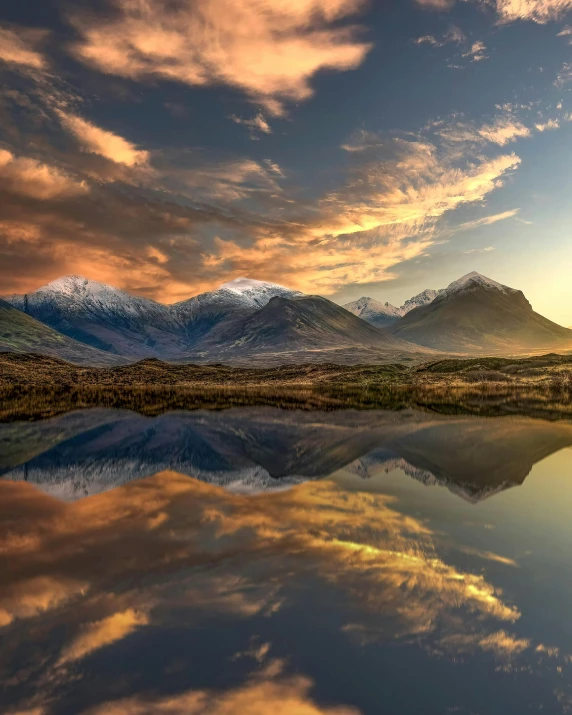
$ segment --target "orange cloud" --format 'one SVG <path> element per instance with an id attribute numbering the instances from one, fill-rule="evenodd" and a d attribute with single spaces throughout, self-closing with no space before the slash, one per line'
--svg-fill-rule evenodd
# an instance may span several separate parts
<path id="1" fill-rule="evenodd" d="M 344 706 L 320 706 L 312 700 L 311 693 L 314 683 L 310 679 L 300 675 L 288 676 L 282 674 L 283 663 L 276 659 L 253 677 L 244 686 L 226 691 L 198 690 L 158 698 L 137 696 L 100 705 L 87 711 L 86 715 L 230 715 L 238 713 L 242 715 L 325 715 L 360 715 L 360 711 L 354 707 Z"/>
<path id="2" fill-rule="evenodd" d="M 72 50 L 78 59 L 106 73 L 137 79 L 156 77 L 197 85 L 225 84 L 242 90 L 274 115 L 283 114 L 283 100 L 305 100 L 313 94 L 309 82 L 316 72 L 325 69 L 347 70 L 357 67 L 363 60 L 371 45 L 359 39 L 355 27 L 339 27 L 339 22 L 362 9 L 364 0 L 294 0 L 278 3 L 268 0 L 209 0 L 172 5 L 156 0 L 141 3 L 134 0 L 114 0 L 115 13 L 106 17 L 77 13 L 70 18 L 82 37 Z"/>
<path id="3" fill-rule="evenodd" d="M 474 0 L 479 4 L 485 7 L 493 6 L 500 18 L 501 22 L 510 22 L 518 20 L 525 20 L 532 21 L 542 24 L 562 18 L 572 9 L 572 0 Z M 453 5 L 455 0 L 417 0 L 418 4 L 427 9 L 442 10 L 449 10 Z"/>
<path id="4" fill-rule="evenodd" d="M 44 69 L 47 64 L 45 59 L 42 54 L 37 48 L 41 44 L 48 34 L 46 30 L 39 30 L 19 27 L 17 28 L 0 27 L 0 60 L 10 64 L 21 65 L 38 70 Z"/>
<path id="5" fill-rule="evenodd" d="M 369 149 L 351 172 L 345 185 L 326 196 L 318 203 L 317 217 L 309 217 L 291 226 L 289 234 L 268 232 L 245 246 L 233 240 L 216 239 L 213 251 L 203 257 L 204 267 L 220 276 L 224 272 L 233 277 L 246 273 L 285 283 L 304 292 L 333 293 L 343 284 L 375 282 L 392 278 L 390 270 L 395 265 L 423 254 L 432 243 L 437 222 L 446 213 L 464 204 L 480 201 L 502 184 L 503 177 L 518 166 L 520 159 L 512 154 L 472 163 L 463 170 L 456 167 L 447 154 L 429 142 L 395 140 L 396 157 L 384 160 L 375 155 L 372 135 L 366 137 Z M 361 157 L 356 143 L 353 155 Z"/>
<path id="6" fill-rule="evenodd" d="M 138 628 L 148 623 L 148 618 L 145 613 L 137 612 L 132 609 L 128 609 L 122 612 L 115 613 L 97 622 L 89 624 L 64 650 L 59 662 L 61 664 L 80 659 L 99 649 L 124 638 Z"/>
<path id="7" fill-rule="evenodd" d="M 496 0 L 496 9 L 502 20 L 508 22 L 516 20 L 531 20 L 540 23 L 544 23 L 555 20 L 563 16 L 572 9 L 572 0 Z"/>
<path id="8" fill-rule="evenodd" d="M 42 163 L 34 159 L 25 157 L 17 157 L 5 149 L 0 149 L 0 181 L 9 191 L 39 200 L 45 200 L 58 199 L 87 193 L 89 189 L 85 182 L 77 181 L 58 168 Z"/>
<path id="9" fill-rule="evenodd" d="M 111 161 L 131 167 L 137 164 L 143 164 L 147 162 L 149 157 L 149 152 L 137 149 L 135 145 L 123 138 L 108 131 L 104 130 L 85 120 L 80 117 L 59 111 L 58 114 L 64 127 L 74 136 L 85 151 L 98 154 Z"/>

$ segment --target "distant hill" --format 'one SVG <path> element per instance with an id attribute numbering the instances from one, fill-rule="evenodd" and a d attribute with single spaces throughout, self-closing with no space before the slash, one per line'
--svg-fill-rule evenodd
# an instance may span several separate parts
<path id="1" fill-rule="evenodd" d="M 388 328 L 394 336 L 443 352 L 468 353 L 510 354 L 572 350 L 572 331 L 556 324 L 535 312 L 521 291 L 505 286 L 477 273 L 473 272 L 452 283 L 431 302 L 413 309 Z"/>
<path id="2" fill-rule="evenodd" d="M 197 356 L 204 360 L 223 362 L 251 362 L 273 364 L 280 362 L 340 362 L 344 363 L 397 361 L 401 359 L 412 359 L 413 354 L 423 354 L 424 350 L 393 336 L 386 331 L 374 327 L 333 302 L 318 296 L 304 296 L 292 298 L 275 297 L 265 306 L 251 315 L 221 322 L 197 345 Z"/>
<path id="3" fill-rule="evenodd" d="M 0 299 L 0 352 L 35 353 L 61 358 L 70 362 L 78 364 L 101 365 L 114 365 L 125 361 L 124 359 L 106 352 L 98 350 L 70 338 L 56 331 L 19 310 Z"/>
<path id="4" fill-rule="evenodd" d="M 383 304 L 369 297 L 363 297 L 357 300 L 344 305 L 347 310 L 373 325 L 384 328 L 394 324 L 402 317 L 415 308 L 432 302 L 437 296 L 443 292 L 442 290 L 427 289 L 405 301 L 402 306 L 397 307 L 387 302 Z"/>
<path id="5" fill-rule="evenodd" d="M 383 304 L 369 297 L 362 297 L 362 298 L 344 305 L 345 309 L 369 323 L 380 328 L 384 328 L 392 324 L 404 315 L 400 309 L 387 302 Z"/>

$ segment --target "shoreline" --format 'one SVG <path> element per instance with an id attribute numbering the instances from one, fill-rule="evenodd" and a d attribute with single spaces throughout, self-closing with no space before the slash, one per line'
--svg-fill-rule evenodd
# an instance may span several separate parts
<path id="1" fill-rule="evenodd" d="M 180 365 L 151 360 L 113 368 L 88 368 L 33 354 L 0 353 L 0 421 L 34 420 L 88 407 L 111 407 L 132 409 L 143 414 L 154 415 L 173 410 L 216 409 L 244 406 L 273 406 L 285 409 L 320 410 L 355 409 L 399 409 L 412 408 L 447 414 L 470 414 L 484 416 L 523 415 L 548 419 L 572 419 L 572 357 L 552 354 L 531 358 L 512 359 L 500 358 L 444 359 L 413 367 L 400 365 L 357 365 L 309 364 L 260 369 L 235 368 L 222 365 Z"/>

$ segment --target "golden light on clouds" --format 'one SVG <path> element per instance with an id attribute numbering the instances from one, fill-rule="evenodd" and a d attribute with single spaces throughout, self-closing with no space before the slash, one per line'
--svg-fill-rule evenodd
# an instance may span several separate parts
<path id="1" fill-rule="evenodd" d="M 132 609 L 128 609 L 122 612 L 117 612 L 99 621 L 87 625 L 81 632 L 65 649 L 61 656 L 59 663 L 61 664 L 80 659 L 97 650 L 124 638 L 140 627 L 148 624 L 148 618 L 145 613 L 137 612 Z"/>
<path id="2" fill-rule="evenodd" d="M 77 140 L 85 151 L 98 154 L 114 162 L 131 167 L 137 164 L 145 164 L 149 157 L 149 152 L 137 149 L 135 145 L 123 138 L 111 132 L 100 128 L 80 117 L 60 111 L 58 114 L 63 125 Z"/>
<path id="3" fill-rule="evenodd" d="M 39 29 L 0 27 L 0 60 L 10 64 L 20 65 L 37 70 L 41 70 L 45 68 L 47 64 L 45 59 L 39 48 L 49 33 L 44 30 Z"/>
<path id="4" fill-rule="evenodd" d="M 313 700 L 311 692 L 314 685 L 311 679 L 300 675 L 284 675 L 282 672 L 284 664 L 278 660 L 274 660 L 253 677 L 243 686 L 226 691 L 206 690 L 196 690 L 164 697 L 134 697 L 107 703 L 88 710 L 85 715 L 235 715 L 239 713 L 243 715 L 291 715 L 360 715 L 360 709 L 346 706 L 321 706 Z"/>
<path id="5" fill-rule="evenodd" d="M 47 165 L 35 159 L 24 157 L 17 157 L 7 150 L 0 148 L 0 185 L 9 191 L 42 201 L 56 200 L 88 193 L 89 189 L 85 182 L 75 180 L 57 167 Z"/>
<path id="6" fill-rule="evenodd" d="M 143 3 L 132 0 L 114 0 L 114 14 L 106 17 L 76 12 L 71 15 L 71 21 L 82 37 L 73 50 L 77 58 L 103 72 L 136 79 L 159 77 L 198 86 L 223 84 L 242 90 L 274 115 L 284 114 L 283 100 L 301 101 L 312 95 L 310 80 L 317 71 L 325 69 L 348 70 L 361 64 L 370 47 L 352 26 L 339 27 L 339 23 L 356 14 L 366 5 L 362 0 L 295 0 L 278 3 L 267 0 L 210 0 L 167 5 L 160 0 L 149 0 Z"/>
<path id="7" fill-rule="evenodd" d="M 496 0 L 496 8 L 498 13 L 504 21 L 525 20 L 532 20 L 539 23 L 545 23 L 551 21 L 556 20 L 564 15 L 572 9 L 572 0 Z"/>

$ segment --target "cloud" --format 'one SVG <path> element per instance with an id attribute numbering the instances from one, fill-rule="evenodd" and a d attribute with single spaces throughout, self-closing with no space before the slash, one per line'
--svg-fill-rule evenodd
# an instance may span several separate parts
<path id="1" fill-rule="evenodd" d="M 560 128 L 560 121 L 557 119 L 548 119 L 547 121 L 535 124 L 536 131 L 542 132 L 556 129 Z"/>
<path id="2" fill-rule="evenodd" d="M 302 101 L 313 95 L 309 80 L 321 69 L 347 70 L 359 67 L 371 46 L 362 40 L 357 27 L 340 24 L 363 8 L 364 0 L 293 0 L 287 3 L 277 3 L 270 0 L 209 0 L 167 4 L 160 0 L 148 0 L 144 3 L 127 0 L 110 0 L 110 11 L 104 15 L 77 11 L 69 18 L 81 37 L 72 50 L 77 59 L 105 73 L 138 80 L 158 78 L 180 82 L 195 86 L 226 85 L 241 90 L 275 116 L 284 114 L 284 101 Z"/>
<path id="3" fill-rule="evenodd" d="M 438 48 L 450 43 L 460 44 L 466 40 L 466 36 L 461 29 L 455 26 L 451 26 L 451 28 L 443 35 L 441 39 L 437 39 L 435 36 L 429 35 L 422 36 L 414 40 L 414 43 L 419 45 L 423 44 L 427 44 Z"/>
<path id="4" fill-rule="evenodd" d="M 461 224 L 455 228 L 455 232 L 473 229 L 482 226 L 490 225 L 499 221 L 505 220 L 516 216 L 520 209 L 514 209 L 492 215 Z M 491 246 L 484 249 L 478 249 L 486 251 L 495 250 Z"/>
<path id="5" fill-rule="evenodd" d="M 464 251 L 465 254 L 471 254 L 482 253 L 491 252 L 495 250 L 493 246 L 489 246 L 479 249 L 469 249 Z"/>
<path id="6" fill-rule="evenodd" d="M 95 651 L 123 639 L 140 627 L 148 623 L 148 617 L 143 613 L 137 612 L 132 609 L 128 609 L 122 612 L 117 612 L 97 622 L 92 623 L 82 629 L 81 633 L 67 646 L 61 656 L 59 664 L 81 659 Z"/>
<path id="7" fill-rule="evenodd" d="M 504 175 L 516 168 L 521 160 L 513 154 L 499 156 L 490 160 L 478 159 L 461 169 L 437 146 L 426 141 L 388 138 L 384 141 L 364 133 L 362 137 L 369 147 L 377 143 L 378 151 L 361 152 L 358 142 L 352 141 L 350 152 L 355 161 L 345 182 L 337 189 L 323 196 L 311 211 L 286 225 L 288 233 L 270 227 L 248 245 L 229 239 L 218 238 L 211 252 L 204 260 L 208 270 L 218 273 L 261 275 L 267 279 L 280 281 L 304 291 L 331 293 L 344 284 L 376 282 L 394 277 L 389 270 L 399 263 L 422 255 L 432 243 L 436 225 L 441 217 L 462 205 L 484 200 L 489 193 L 502 185 Z"/>
<path id="8" fill-rule="evenodd" d="M 116 163 L 131 167 L 137 164 L 145 164 L 149 158 L 149 152 L 137 149 L 135 145 L 123 138 L 108 131 L 102 129 L 78 116 L 58 111 L 58 115 L 63 125 L 78 141 L 84 150 L 99 155 Z"/>
<path id="9" fill-rule="evenodd" d="M 258 133 L 270 134 L 273 131 L 262 113 L 260 112 L 250 119 L 245 119 L 232 114 L 229 118 L 236 123 L 248 127 L 250 131 L 250 135 L 252 139 L 258 139 Z"/>
<path id="10" fill-rule="evenodd" d="M 39 50 L 49 33 L 45 30 L 19 27 L 9 27 L 5 26 L 0 28 L 0 61 L 15 65 L 21 65 L 36 70 L 42 70 L 46 68 L 47 63 L 43 55 Z"/>
<path id="11" fill-rule="evenodd" d="M 481 41 L 477 41 L 472 44 L 469 50 L 461 55 L 465 58 L 469 57 L 471 62 L 478 62 L 487 59 L 488 57 L 486 54 L 486 45 Z"/>
<path id="12" fill-rule="evenodd" d="M 444 11 L 449 10 L 452 6 L 455 0 L 417 0 L 417 3 L 425 9 L 432 10 L 440 11 Z"/>
<path id="13" fill-rule="evenodd" d="M 514 117 L 511 112 L 506 112 L 494 118 L 492 122 L 480 124 L 461 120 L 456 120 L 434 123 L 430 128 L 443 139 L 452 143 L 489 143 L 504 146 L 520 138 L 526 138 L 531 136 L 531 129 Z"/>
<path id="14" fill-rule="evenodd" d="M 493 6 L 501 22 L 512 22 L 518 20 L 525 20 L 532 21 L 542 24 L 560 19 L 572 10 L 572 0 L 472 0 L 484 9 Z M 446 11 L 452 7 L 455 0 L 417 0 L 418 4 L 425 9 Z"/>
<path id="15" fill-rule="evenodd" d="M 564 16 L 572 10 L 572 0 L 496 0 L 496 10 L 502 21 L 507 22 L 518 20 L 528 20 L 540 23 L 545 23 L 556 20 Z"/>
<path id="16" fill-rule="evenodd" d="M 208 690 L 194 690 L 162 697 L 136 696 L 116 701 L 111 701 L 89 709 L 85 715 L 193 715 L 230 715 L 235 712 L 244 715 L 262 715 L 267 712 L 276 715 L 360 715 L 361 711 L 356 708 L 348 706 L 327 706 L 317 704 L 310 695 L 315 683 L 303 675 L 283 675 L 284 663 L 279 660 L 274 660 L 260 672 L 255 674 L 242 686 L 224 691 Z"/>
<path id="17" fill-rule="evenodd" d="M 17 157 L 7 150 L 0 148 L 0 189 L 3 188 L 9 192 L 44 201 L 76 196 L 85 194 L 90 190 L 85 182 L 76 180 L 58 168 L 43 163 L 35 159 L 26 157 Z"/>
<path id="18" fill-rule="evenodd" d="M 560 88 L 572 81 L 572 62 L 564 62 L 561 67 L 554 82 L 555 86 Z"/>

